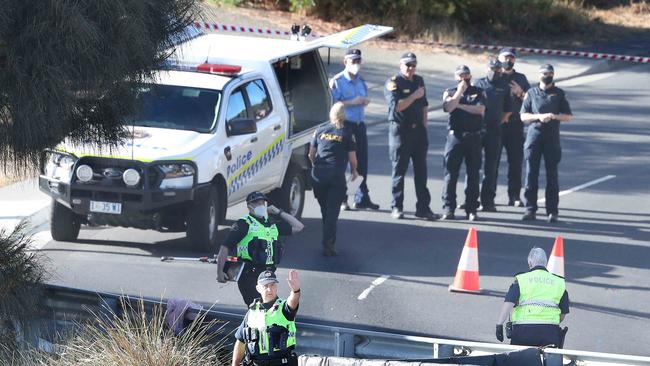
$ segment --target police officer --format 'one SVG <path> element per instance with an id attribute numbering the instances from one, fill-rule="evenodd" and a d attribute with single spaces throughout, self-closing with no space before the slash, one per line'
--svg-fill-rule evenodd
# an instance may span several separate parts
<path id="1" fill-rule="evenodd" d="M 400 72 L 386 81 L 384 93 L 388 104 L 389 138 L 389 154 L 392 164 L 392 209 L 391 216 L 395 219 L 403 219 L 404 179 L 410 161 L 413 161 L 414 180 L 417 200 L 415 217 L 431 220 L 436 220 L 441 217 L 433 213 L 430 208 L 430 195 L 427 185 L 427 165 L 426 161 L 428 148 L 427 123 L 427 108 L 428 104 L 423 78 L 416 74 L 417 60 L 415 53 L 409 52 L 402 55 L 400 59 Z"/>
<path id="2" fill-rule="evenodd" d="M 345 107 L 340 101 L 331 106 L 329 124 L 316 130 L 310 145 L 309 156 L 313 166 L 311 174 L 314 194 L 320 205 L 323 223 L 322 244 L 324 249 L 323 256 L 336 256 L 335 244 L 336 240 L 336 229 L 341 203 L 346 195 L 346 181 L 345 172 L 349 162 L 353 181 L 358 178 L 357 170 L 356 145 L 354 136 L 351 130 L 346 127 L 345 118 L 346 118 Z"/>
<path id="3" fill-rule="evenodd" d="M 507 122 L 501 125 L 501 133 L 502 143 L 507 153 L 508 169 L 507 177 L 508 185 L 508 206 L 524 207 L 520 197 L 522 185 L 523 150 L 524 136 L 524 131 L 523 124 L 520 117 L 520 109 L 525 92 L 531 87 L 525 75 L 516 71 L 514 67 L 517 55 L 515 50 L 511 48 L 504 48 L 499 52 L 498 59 L 503 64 L 503 70 L 504 80 L 510 88 L 510 93 L 512 109 L 512 113 Z M 500 161 L 501 151 L 497 160 Z"/>
<path id="4" fill-rule="evenodd" d="M 544 157 L 546 176 L 546 212 L 548 216 L 548 221 L 552 223 L 558 220 L 559 191 L 558 172 L 558 165 L 561 159 L 560 132 L 560 123 L 570 121 L 572 117 L 571 109 L 563 90 L 556 87 L 553 81 L 554 75 L 554 69 L 552 65 L 546 64 L 539 67 L 539 85 L 528 90 L 524 97 L 521 109 L 521 120 L 525 123 L 530 123 L 524 146 L 524 155 L 526 163 L 526 185 L 524 194 L 526 211 L 521 220 L 536 220 L 537 203 L 538 195 L 538 181 L 541 158 Z"/>
<path id="5" fill-rule="evenodd" d="M 509 288 L 496 325 L 496 337 L 499 341 L 503 341 L 503 324 L 511 313 L 512 329 L 511 344 L 518 345 L 539 347 L 553 344 L 557 347 L 562 347 L 564 336 L 559 326 L 569 312 L 569 298 L 566 288 L 565 280 L 561 277 L 546 271 L 547 257 L 543 249 L 535 247 L 529 252 L 528 261 L 529 271 L 517 274 L 514 282 Z"/>
<path id="6" fill-rule="evenodd" d="M 367 184 L 368 160 L 368 146 L 366 128 L 364 121 L 365 117 L 364 112 L 366 107 L 370 101 L 368 97 L 368 89 L 365 81 L 359 74 L 362 62 L 361 53 L 360 49 L 349 49 L 344 57 L 344 61 L 345 69 L 333 77 L 330 81 L 330 87 L 333 100 L 342 102 L 345 107 L 346 115 L 346 120 L 355 137 L 357 149 L 356 152 L 358 165 L 357 169 L 359 174 L 363 179 L 359 188 L 355 194 L 352 204 L 352 208 L 359 209 L 367 209 L 378 210 L 379 206 L 371 201 Z M 349 210 L 347 195 L 341 207 L 342 210 Z"/>
<path id="7" fill-rule="evenodd" d="M 480 194 L 481 206 L 481 210 L 487 212 L 496 212 L 495 201 L 499 161 L 501 150 L 501 124 L 507 122 L 511 113 L 510 89 L 504 81 L 502 71 L 502 63 L 495 59 L 491 59 L 488 63 L 487 76 L 476 81 L 475 86 L 483 89 L 486 95 L 486 109 L 483 118 L 483 124 L 484 134 L 482 139 L 484 154 L 483 177 Z"/>
<path id="8" fill-rule="evenodd" d="M 479 172 L 481 164 L 481 133 L 482 116 L 485 110 L 484 101 L 484 92 L 480 88 L 471 85 L 471 73 L 469 67 L 462 65 L 456 68 L 455 79 L 459 85 L 446 89 L 443 95 L 443 110 L 449 114 L 447 141 L 445 146 L 444 159 L 445 177 L 442 198 L 444 211 L 442 220 L 451 220 L 455 218 L 454 210 L 456 206 L 456 185 L 461 164 L 464 159 L 467 175 L 465 194 L 465 202 L 466 218 L 474 222 L 478 217 L 476 213 L 479 193 Z"/>
<path id="9" fill-rule="evenodd" d="M 275 270 L 276 265 L 280 262 L 283 248 L 278 236 L 291 235 L 302 230 L 304 226 L 298 219 L 274 206 L 268 206 L 268 198 L 262 192 L 251 192 L 246 199 L 249 214 L 235 222 L 225 240 L 221 245 L 217 261 L 217 281 L 224 284 L 227 280 L 224 270 L 225 263 L 228 253 L 235 253 L 239 261 L 243 261 L 244 267 L 238 280 L 239 290 L 246 305 L 250 305 L 257 295 L 255 288 L 258 275 L 266 269 Z M 270 219 L 269 215 L 275 216 Z"/>
<path id="10" fill-rule="evenodd" d="M 288 298 L 284 300 L 278 297 L 278 281 L 274 272 L 267 270 L 259 275 L 256 288 L 261 297 L 256 299 L 251 305 L 241 324 L 235 334 L 236 340 L 233 351 L 232 366 L 238 366 L 242 364 L 248 366 L 274 366 L 278 365 L 297 366 L 298 362 L 297 355 L 293 352 L 296 345 L 296 328 L 295 319 L 299 305 L 301 287 L 297 270 L 290 270 L 287 281 L 291 292 Z"/>

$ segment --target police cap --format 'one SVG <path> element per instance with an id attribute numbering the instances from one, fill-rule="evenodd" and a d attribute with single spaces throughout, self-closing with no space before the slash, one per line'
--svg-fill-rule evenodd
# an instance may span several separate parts
<path id="1" fill-rule="evenodd" d="M 516 59 L 517 55 L 516 50 L 513 48 L 502 48 L 499 52 L 498 56 L 501 57 L 506 57 L 508 56 L 515 57 Z"/>
<path id="2" fill-rule="evenodd" d="M 417 58 L 415 54 L 411 52 L 407 52 L 402 55 L 400 59 L 400 63 L 407 64 L 413 62 L 417 62 Z"/>
<path id="3" fill-rule="evenodd" d="M 254 191 L 256 192 L 252 192 L 246 196 L 246 203 L 248 204 L 258 201 L 263 200 L 268 202 L 268 200 L 267 196 L 262 193 L 258 191 Z"/>
<path id="4" fill-rule="evenodd" d="M 554 73 L 554 67 L 550 64 L 543 64 L 545 65 L 541 65 L 538 70 L 539 73 L 550 73 L 548 72 Z"/>
<path id="5" fill-rule="evenodd" d="M 348 49 L 344 57 L 344 59 L 349 59 L 353 60 L 360 59 L 361 57 L 361 51 L 358 49 Z"/>
<path id="6" fill-rule="evenodd" d="M 458 65 L 455 71 L 455 75 L 458 76 L 465 74 L 471 74 L 470 68 L 468 66 L 464 65 Z"/>
<path id="7" fill-rule="evenodd" d="M 274 272 L 270 270 L 266 270 L 259 274 L 257 281 L 257 285 L 263 286 L 267 284 L 273 283 L 277 283 L 279 282 Z"/>
<path id="8" fill-rule="evenodd" d="M 496 59 L 490 59 L 487 64 L 488 68 L 495 70 L 501 69 L 503 66 L 501 62 Z"/>

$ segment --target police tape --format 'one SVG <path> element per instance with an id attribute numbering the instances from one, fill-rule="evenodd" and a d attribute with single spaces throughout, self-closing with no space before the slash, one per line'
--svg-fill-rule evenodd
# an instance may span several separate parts
<path id="1" fill-rule="evenodd" d="M 231 25 L 215 23 L 201 22 L 194 22 L 194 27 L 198 30 L 220 31 L 225 32 L 250 33 L 261 35 L 276 36 L 290 36 L 293 34 L 288 31 L 283 31 L 266 28 L 255 27 L 238 25 Z M 322 36 L 311 33 L 307 37 L 318 38 Z"/>
<path id="2" fill-rule="evenodd" d="M 558 56 L 580 57 L 591 59 L 602 59 L 616 61 L 622 61 L 638 63 L 650 63 L 650 57 L 635 56 L 579 51 L 578 51 L 532 48 L 528 47 L 512 47 L 500 45 L 467 44 L 463 43 L 455 44 L 451 43 L 431 42 L 415 42 L 413 43 L 428 44 L 443 48 L 477 49 L 490 51 L 505 48 L 512 48 L 518 52 Z M 291 32 L 272 29 L 239 25 L 229 25 L 216 23 L 200 22 L 195 22 L 194 27 L 200 31 L 204 30 L 215 31 L 245 33 L 249 33 L 272 36 L 292 36 Z M 323 36 L 312 33 L 307 36 L 313 38 L 318 38 Z"/>
<path id="3" fill-rule="evenodd" d="M 499 50 L 503 48 L 510 48 L 519 52 L 558 56 L 566 56 L 579 57 L 593 59 L 603 59 L 615 61 L 623 61 L 639 63 L 650 63 L 650 57 L 623 55 L 577 51 L 562 50 L 521 47 L 511 47 L 499 45 L 464 44 L 455 44 L 435 42 L 430 42 L 427 44 L 432 44 L 439 47 L 444 48 L 479 49 L 484 50 Z"/>

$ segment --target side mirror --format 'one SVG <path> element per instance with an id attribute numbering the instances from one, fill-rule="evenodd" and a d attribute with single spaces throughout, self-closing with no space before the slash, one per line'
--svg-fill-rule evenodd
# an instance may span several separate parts
<path id="1" fill-rule="evenodd" d="M 226 125 L 227 131 L 229 136 L 252 134 L 257 132 L 257 128 L 256 123 L 253 119 L 245 118 L 239 118 L 229 121 Z"/>

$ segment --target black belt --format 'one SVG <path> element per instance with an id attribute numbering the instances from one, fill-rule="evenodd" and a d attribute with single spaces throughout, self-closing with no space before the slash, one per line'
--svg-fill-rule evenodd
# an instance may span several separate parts
<path id="1" fill-rule="evenodd" d="M 258 366 L 276 366 L 287 365 L 291 360 L 296 358 L 296 355 L 292 353 L 289 353 L 285 355 L 285 356 L 277 358 L 260 360 L 249 360 L 250 364 Z"/>
<path id="2" fill-rule="evenodd" d="M 399 126 L 403 128 L 408 128 L 413 129 L 417 128 L 418 124 L 416 123 L 411 123 L 411 124 L 399 122 L 397 121 L 390 121 L 390 122 Z"/>
<path id="3" fill-rule="evenodd" d="M 457 130 L 449 130 L 449 134 L 452 135 L 463 138 L 466 137 L 472 136 L 476 136 L 480 135 L 480 131 L 473 131 L 469 132 L 469 131 L 462 132 Z"/>

